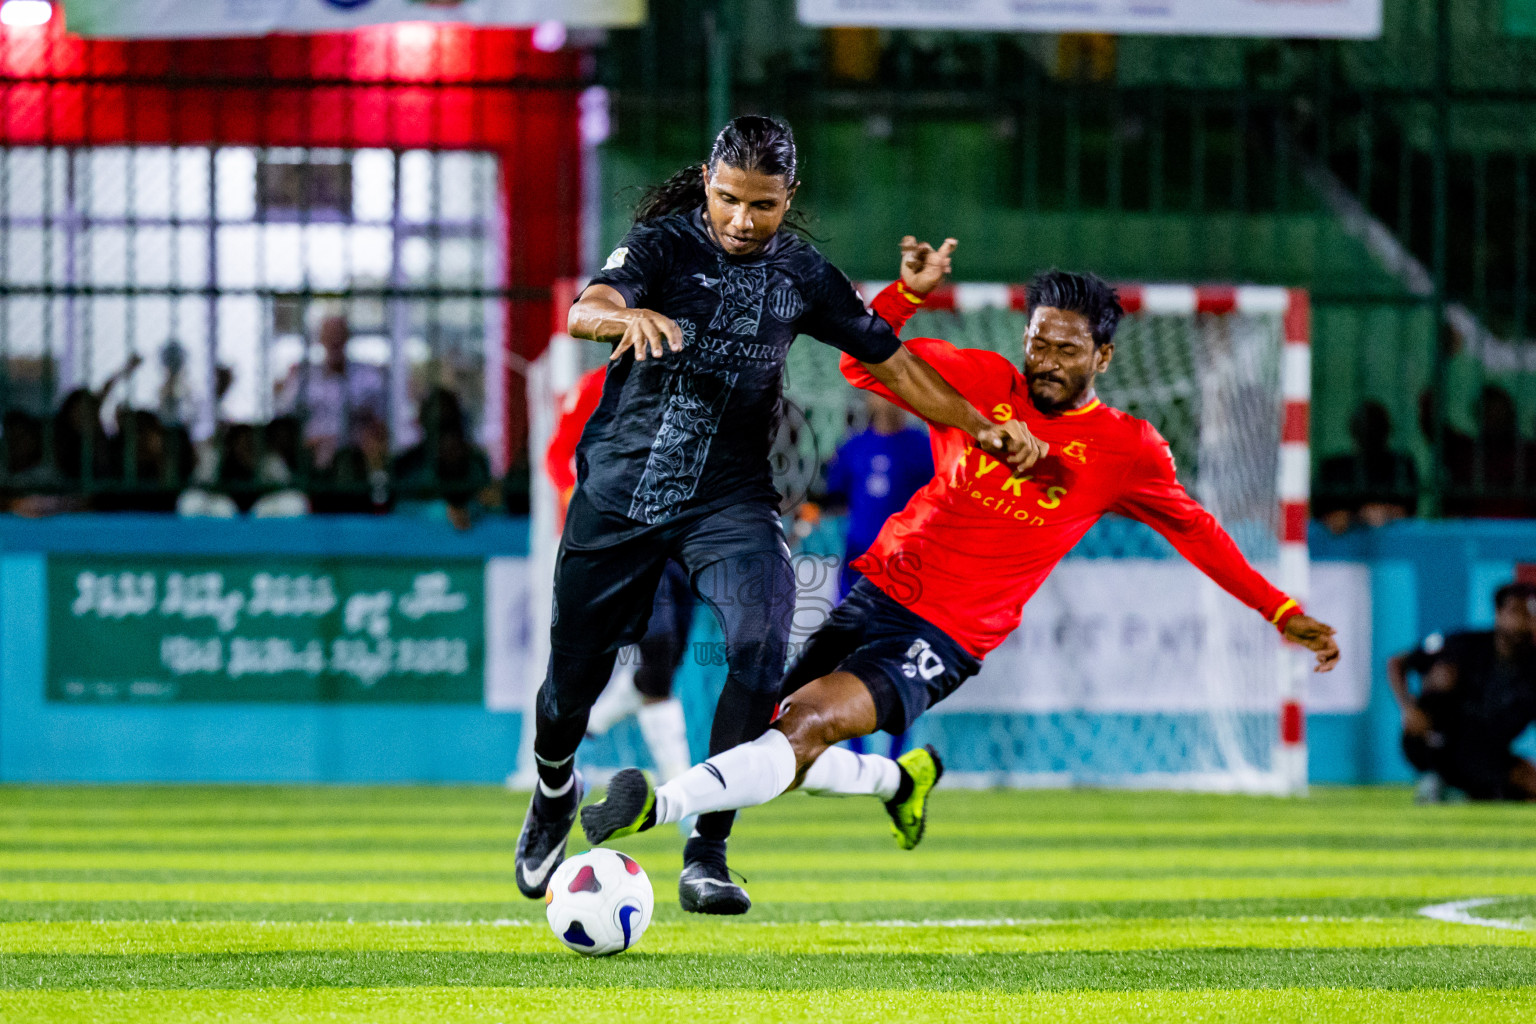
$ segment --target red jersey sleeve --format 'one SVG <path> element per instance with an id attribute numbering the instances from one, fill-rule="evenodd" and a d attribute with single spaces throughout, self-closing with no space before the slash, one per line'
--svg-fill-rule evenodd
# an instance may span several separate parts
<path id="1" fill-rule="evenodd" d="M 575 452 L 585 426 L 601 400 L 606 368 L 598 368 L 585 375 L 562 398 L 559 419 L 545 455 L 545 472 L 558 493 L 563 495 L 575 485 Z"/>
<path id="2" fill-rule="evenodd" d="M 1173 544 L 1176 550 L 1226 591 L 1255 610 L 1282 631 L 1288 619 L 1302 611 L 1297 603 L 1267 581 L 1248 561 L 1231 538 L 1209 512 L 1194 500 L 1176 479 L 1174 463 L 1168 443 L 1149 425 L 1145 425 L 1142 453 L 1113 511 L 1150 525 Z"/>
<path id="3" fill-rule="evenodd" d="M 898 336 L 912 315 L 922 306 L 924 298 L 911 291 L 899 281 L 887 286 L 877 295 L 869 308 L 888 323 Z"/>

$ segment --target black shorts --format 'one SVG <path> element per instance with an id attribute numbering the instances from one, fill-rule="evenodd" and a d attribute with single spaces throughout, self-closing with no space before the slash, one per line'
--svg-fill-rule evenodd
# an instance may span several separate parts
<path id="1" fill-rule="evenodd" d="M 660 524 L 645 524 L 596 508 L 579 486 L 571 498 L 555 568 L 555 597 L 551 635 L 552 648 L 564 654 L 587 655 L 610 652 L 628 644 L 640 642 L 652 618 L 656 596 L 669 560 L 677 563 L 696 588 L 703 568 L 725 561 L 726 566 L 709 581 L 721 594 L 702 593 L 724 619 L 738 611 L 730 602 L 793 605 L 793 578 L 781 520 L 774 505 L 753 501 L 675 518 Z"/>
<path id="2" fill-rule="evenodd" d="M 895 601 L 866 579 L 860 579 L 807 643 L 803 653 L 786 676 L 780 695 L 782 700 L 815 679 L 840 670 L 858 677 L 869 689 L 877 711 L 877 728 L 897 736 L 907 731 L 922 713 L 955 691 L 963 682 L 978 672 L 982 663 L 942 630 Z"/>

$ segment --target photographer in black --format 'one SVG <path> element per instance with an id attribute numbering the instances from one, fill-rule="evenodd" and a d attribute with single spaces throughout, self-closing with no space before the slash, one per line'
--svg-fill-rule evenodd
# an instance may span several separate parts
<path id="1" fill-rule="evenodd" d="M 1494 630 L 1431 635 L 1417 648 L 1388 659 L 1388 680 L 1402 713 L 1404 754 L 1424 775 L 1416 794 L 1420 802 L 1440 802 L 1448 785 L 1476 800 L 1536 800 L 1536 765 L 1510 751 L 1512 743 L 1536 717 L 1536 586 L 1514 582 L 1499 588 L 1494 597 L 1496 616 Z M 1408 672 L 1419 674 L 1420 686 L 1416 697 L 1409 689 Z"/>

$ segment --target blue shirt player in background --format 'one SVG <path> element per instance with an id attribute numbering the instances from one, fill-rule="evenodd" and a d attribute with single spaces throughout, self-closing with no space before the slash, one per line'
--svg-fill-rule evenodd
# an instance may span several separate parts
<path id="1" fill-rule="evenodd" d="M 927 432 L 912 424 L 904 410 L 880 396 L 870 392 L 867 403 L 868 427 L 844 441 L 826 467 L 827 495 L 841 499 L 847 503 L 847 532 L 839 585 L 839 600 L 844 599 L 862 574 L 852 567 L 852 562 L 867 551 L 891 514 L 900 511 L 915 493 L 932 478 L 934 470 Z"/>

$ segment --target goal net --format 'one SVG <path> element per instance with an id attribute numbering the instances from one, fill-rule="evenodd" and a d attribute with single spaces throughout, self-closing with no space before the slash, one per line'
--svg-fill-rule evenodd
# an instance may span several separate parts
<path id="1" fill-rule="evenodd" d="M 1021 628 L 987 658 L 982 672 L 922 718 L 904 740 L 909 745 L 932 742 L 943 754 L 953 782 L 974 785 L 1041 786 L 1090 785 L 1285 793 L 1305 789 L 1306 761 L 1301 695 L 1304 661 L 1278 641 L 1274 629 L 1180 558 L 1156 532 L 1142 525 L 1110 515 L 1089 532 L 1025 608 Z M 1180 478 L 1267 577 L 1298 599 L 1306 593 L 1307 406 L 1310 376 L 1306 294 L 1282 288 L 1121 285 L 1127 315 L 1119 329 L 1113 366 L 1098 382 L 1105 403 L 1151 421 L 1170 442 Z M 786 368 L 785 397 L 790 410 L 775 456 L 775 473 L 792 497 L 849 432 L 863 426 L 863 394 L 846 385 L 833 348 L 803 338 L 792 347 Z M 958 285 L 938 292 L 902 332 L 1000 352 L 1017 363 L 1025 324 L 1022 286 Z M 795 568 L 800 591 L 795 640 L 804 640 L 835 602 L 842 525 L 829 519 L 797 545 Z M 529 381 L 535 453 L 541 453 L 560 393 L 585 365 L 600 365 L 605 348 L 558 338 Z M 724 668 L 709 657 L 688 658 L 677 676 L 696 757 L 702 757 Z M 596 770 L 649 760 L 636 730 L 619 730 L 583 746 L 582 761 Z M 536 577 L 551 572 L 555 535 L 536 472 L 530 570 Z M 692 650 L 708 651 L 719 638 L 711 615 L 697 615 Z M 542 579 L 530 581 L 535 616 L 549 585 Z M 530 665 L 529 694 L 544 667 Z M 860 286 L 867 300 L 882 286 Z"/>

